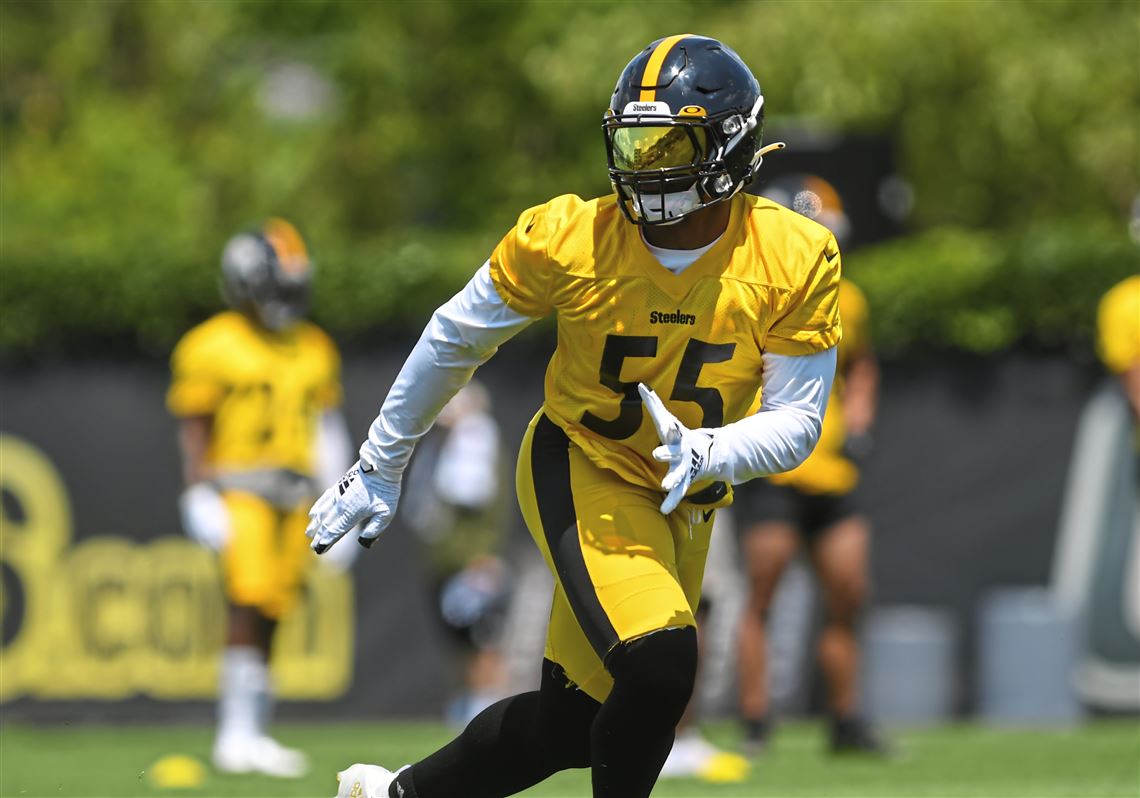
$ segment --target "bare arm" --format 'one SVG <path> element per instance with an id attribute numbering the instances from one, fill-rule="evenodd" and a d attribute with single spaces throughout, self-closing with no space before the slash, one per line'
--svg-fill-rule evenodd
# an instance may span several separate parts
<path id="1" fill-rule="evenodd" d="M 1140 360 L 1118 375 L 1135 418 L 1140 422 Z"/>
<path id="2" fill-rule="evenodd" d="M 849 435 L 860 436 L 868 434 L 875 421 L 879 383 L 879 367 L 872 351 L 867 350 L 850 364 L 847 371 L 845 390 L 843 397 L 844 421 Z"/>
<path id="3" fill-rule="evenodd" d="M 192 416 L 180 419 L 178 439 L 181 454 L 183 478 L 187 487 L 209 479 L 212 475 L 205 461 L 213 426 L 213 416 Z"/>
<path id="4" fill-rule="evenodd" d="M 212 433 L 213 415 L 184 417 L 180 421 L 178 437 L 182 460 L 183 476 L 186 486 L 179 499 L 179 510 L 184 531 L 193 539 L 213 550 L 220 551 L 225 545 L 229 534 L 230 520 L 223 500 L 216 487 L 208 481 L 213 475 L 212 470 L 206 461 L 209 443 Z"/>

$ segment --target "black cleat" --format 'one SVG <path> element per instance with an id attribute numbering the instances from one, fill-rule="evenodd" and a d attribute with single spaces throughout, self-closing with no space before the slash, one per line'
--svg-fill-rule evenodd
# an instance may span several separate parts
<path id="1" fill-rule="evenodd" d="M 833 718 L 831 725 L 830 748 L 832 754 L 865 754 L 886 757 L 893 753 L 889 745 L 881 739 L 867 721 L 858 717 L 848 717 L 844 718 Z"/>
<path id="2" fill-rule="evenodd" d="M 772 723 L 766 715 L 759 719 L 745 719 L 743 722 L 745 734 L 740 744 L 740 752 L 746 756 L 753 757 L 762 755 L 767 750 Z"/>

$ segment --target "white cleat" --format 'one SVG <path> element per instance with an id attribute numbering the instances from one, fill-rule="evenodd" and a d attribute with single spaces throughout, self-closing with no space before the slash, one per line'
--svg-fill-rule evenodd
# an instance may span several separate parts
<path id="1" fill-rule="evenodd" d="M 213 763 L 218 770 L 227 773 L 257 773 L 282 778 L 297 778 L 305 775 L 308 769 L 307 757 L 300 751 L 288 748 L 267 736 L 233 739 L 220 739 L 215 745 L 213 752 Z"/>
<path id="2" fill-rule="evenodd" d="M 660 773 L 660 778 L 688 777 L 714 783 L 734 783 L 744 781 L 747 777 L 751 766 L 747 759 L 737 754 L 719 749 L 707 741 L 696 732 L 690 731 L 678 735 Z"/>
<path id="3" fill-rule="evenodd" d="M 336 798 L 389 798 L 389 788 L 397 774 L 379 766 L 358 763 L 351 766 L 337 774 L 339 785 Z"/>

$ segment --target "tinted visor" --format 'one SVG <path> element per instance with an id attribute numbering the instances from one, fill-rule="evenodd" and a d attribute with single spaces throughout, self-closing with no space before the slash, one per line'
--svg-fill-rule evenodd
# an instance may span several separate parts
<path id="1" fill-rule="evenodd" d="M 689 125 L 671 125 L 667 126 L 622 126 L 614 129 L 612 135 L 614 168 L 637 172 L 696 165 L 704 159 L 707 146 L 707 134 L 703 128 Z"/>

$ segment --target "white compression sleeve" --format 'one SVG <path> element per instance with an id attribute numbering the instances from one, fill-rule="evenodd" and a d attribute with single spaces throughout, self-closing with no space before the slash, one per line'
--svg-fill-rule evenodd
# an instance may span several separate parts
<path id="1" fill-rule="evenodd" d="M 715 465 L 715 475 L 736 485 L 757 477 L 789 470 L 804 462 L 818 441 L 835 371 L 836 349 L 832 347 L 822 352 L 803 356 L 784 356 L 767 353 L 763 354 L 763 384 L 762 403 L 758 412 L 737 422 L 712 430 L 714 437 L 710 459 Z"/>
<path id="2" fill-rule="evenodd" d="M 470 379 L 475 369 L 492 356 L 500 345 L 536 320 L 513 310 L 504 303 L 491 281 L 489 263 L 484 263 L 464 288 L 435 312 L 400 371 L 369 431 L 368 439 L 359 450 L 361 461 L 376 467 L 384 478 L 399 482 L 417 441 L 429 430 L 442 408 Z"/>

